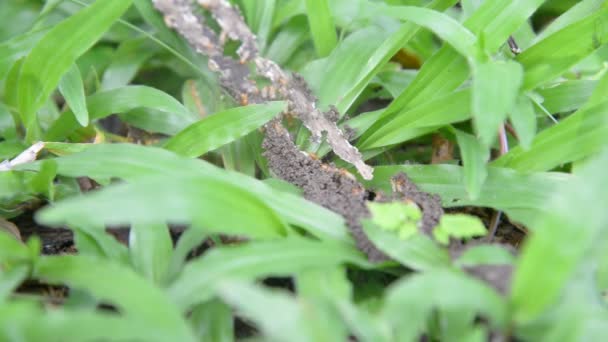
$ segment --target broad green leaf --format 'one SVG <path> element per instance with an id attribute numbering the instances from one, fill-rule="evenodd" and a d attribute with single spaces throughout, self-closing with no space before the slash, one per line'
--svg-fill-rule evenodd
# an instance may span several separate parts
<path id="1" fill-rule="evenodd" d="M 99 92 L 86 98 L 87 106 L 91 120 L 99 119 L 114 113 L 123 113 L 138 108 L 149 108 L 161 112 L 165 119 L 165 132 L 174 134 L 195 121 L 195 116 L 173 97 L 155 88 L 144 86 L 125 86 L 125 87 Z M 60 118 L 54 123 L 45 136 L 45 140 L 51 141 L 62 140 L 77 128 L 78 124 L 72 112 L 69 111 L 62 114 Z"/>
<path id="2" fill-rule="evenodd" d="M 274 117 L 285 108 L 285 102 L 278 101 L 264 104 L 244 106 L 231 109 L 211 115 L 191 125 L 167 141 L 164 147 L 178 154 L 190 157 L 197 157 L 246 135 L 252 131 L 260 127 Z"/>
<path id="3" fill-rule="evenodd" d="M 371 222 L 364 222 L 363 228 L 367 236 L 373 243 L 378 248 L 397 261 L 405 266 L 414 270 L 426 271 L 436 268 L 448 267 L 450 263 L 450 259 L 446 250 L 442 249 L 429 238 L 421 234 L 417 234 L 406 239 L 399 239 L 396 233 L 384 230 Z"/>
<path id="4" fill-rule="evenodd" d="M 32 301 L 13 301 L 3 304 L 0 308 L 0 339 L 8 341 L 17 339 L 25 341 L 36 341 L 49 340 L 50 335 L 55 340 L 89 341 L 100 340 L 135 340 L 142 339 L 161 342 L 174 338 L 176 334 L 164 331 L 162 327 L 157 327 L 137 317 L 128 317 L 101 311 L 97 312 L 81 310 L 51 308 L 44 310 L 39 304 Z"/>
<path id="5" fill-rule="evenodd" d="M 321 267 L 299 272 L 295 279 L 296 291 L 300 302 L 312 308 L 310 313 L 305 312 L 305 317 L 308 321 L 307 327 L 313 336 L 313 340 L 342 341 L 347 340 L 349 333 L 342 318 L 339 313 L 335 308 L 335 303 L 342 302 L 350 302 L 352 299 L 352 285 L 348 279 L 346 266 L 332 266 L 325 268 Z"/>
<path id="6" fill-rule="evenodd" d="M 259 286 L 251 285 L 243 282 L 231 281 L 224 281 L 218 287 L 218 293 L 221 298 L 233 306 L 243 315 L 254 322 L 268 340 L 279 341 L 294 341 L 298 342 L 315 341 L 331 341 L 327 338 L 328 330 L 313 331 L 310 326 L 318 316 L 314 316 L 316 308 L 308 303 L 306 307 L 295 298 L 284 291 L 266 289 Z M 327 335 L 325 336 L 314 336 L 316 335 Z"/>
<path id="7" fill-rule="evenodd" d="M 462 131 L 454 129 L 453 132 L 455 133 L 460 151 L 460 153 L 464 167 L 464 183 L 471 200 L 477 200 L 483 185 L 487 177 L 487 172 L 486 163 L 490 156 L 488 148 L 482 146 L 478 139 L 471 135 Z"/>
<path id="8" fill-rule="evenodd" d="M 363 255 L 352 246 L 341 243 L 326 241 L 315 241 L 307 239 L 293 237 L 284 239 L 261 242 L 252 242 L 237 246 L 216 248 L 185 266 L 180 277 L 169 287 L 169 294 L 182 310 L 186 310 L 193 305 L 210 299 L 214 294 L 221 279 L 253 279 L 266 276 L 292 275 L 302 270 L 314 267 L 328 267 L 345 263 L 352 263 L 363 266 L 368 266 L 367 262 Z"/>
<path id="9" fill-rule="evenodd" d="M 166 224 L 152 224 L 148 225 L 133 225 L 130 230 L 129 235 L 129 250 L 131 261 L 135 268 L 140 274 L 153 283 L 160 285 L 165 281 L 168 273 L 173 251 L 173 245 L 169 230 Z"/>
<path id="10" fill-rule="evenodd" d="M 0 230 L 0 262 L 4 263 L 4 262 L 8 261 L 10 262 L 14 261 L 27 260 L 29 259 L 29 253 L 26 247 L 23 243 L 19 241 L 11 234 L 3 230 Z"/>
<path id="11" fill-rule="evenodd" d="M 74 237 L 74 244 L 78 251 L 79 255 L 84 255 L 107 259 L 127 266 L 129 262 L 129 252 L 126 246 L 121 243 L 113 236 L 108 234 L 104 226 L 95 226 L 83 225 L 75 226 L 73 225 L 69 227 L 73 231 Z"/>
<path id="12" fill-rule="evenodd" d="M 164 175 L 168 178 L 200 176 L 213 177 L 252 193 L 291 224 L 298 226 L 321 238 L 339 240 L 349 243 L 353 243 L 341 216 L 289 192 L 280 191 L 267 185 L 262 182 L 236 172 L 227 172 L 201 160 L 188 159 L 162 149 L 131 144 L 80 144 L 78 148 L 83 148 L 84 152 L 55 159 L 58 167 L 58 174 L 73 177 L 88 176 L 95 179 L 121 178 L 128 181 L 136 180 L 152 175 Z M 25 168 L 37 168 L 35 164 L 23 166 Z M 0 173 L 0 182 L 2 175 L 6 173 Z M 165 197 L 167 201 L 171 200 Z"/>
<path id="13" fill-rule="evenodd" d="M 458 312 L 462 315 L 472 315 L 479 314 L 484 316 L 492 326 L 503 328 L 508 324 L 508 306 L 505 300 L 494 290 L 480 281 L 453 270 L 436 270 L 402 278 L 388 289 L 383 310 L 383 318 L 392 325 L 394 335 L 393 340 L 405 341 L 412 340 L 425 331 L 425 323 L 434 310 Z M 407 320 L 403 319 L 402 312 L 416 312 L 416 315 L 408 316 Z M 445 287 L 449 283 L 449 290 Z"/>
<path id="14" fill-rule="evenodd" d="M 278 215 L 254 194 L 241 187 L 229 183 L 211 175 L 182 175 L 178 177 L 174 176 L 157 175 L 143 178 L 126 184 L 120 184 L 106 187 L 102 190 L 87 194 L 81 198 L 72 198 L 59 202 L 37 213 L 37 220 L 48 225 L 55 226 L 66 224 L 78 226 L 83 225 L 95 226 L 132 224 L 155 225 L 166 222 L 177 224 L 195 224 L 213 232 L 254 237 L 275 237 L 285 234 L 285 223 Z"/>
<path id="15" fill-rule="evenodd" d="M 479 218 L 474 216 L 463 214 L 446 214 L 441 217 L 439 224 L 434 228 L 433 233 L 434 238 L 440 243 L 445 245 L 449 244 L 449 238 L 453 237 L 457 239 L 470 239 L 474 237 L 482 236 L 486 235 L 487 231 L 485 227 Z"/>
<path id="16" fill-rule="evenodd" d="M 0 304 L 5 305 L 6 300 L 21 283 L 24 282 L 29 274 L 29 266 L 23 265 L 19 265 L 7 269 L 3 268 L 2 272 L 0 272 Z"/>
<path id="17" fill-rule="evenodd" d="M 162 291 L 144 280 L 132 271 L 117 264 L 101 259 L 83 256 L 55 256 L 40 258 L 35 266 L 33 276 L 44 281 L 55 283 L 64 283 L 72 287 L 86 290 L 100 300 L 107 301 L 114 305 L 128 317 L 134 317 L 147 323 L 157 331 L 165 336 L 185 341 L 195 341 L 189 329 L 176 307 Z M 150 310 L 151 307 L 162 308 L 162 310 Z"/>
<path id="18" fill-rule="evenodd" d="M 400 240 L 406 240 L 417 233 L 422 215 L 420 208 L 414 203 L 404 203 L 395 201 L 397 202 L 382 203 L 371 202 L 366 204 L 372 215 L 371 222 L 378 227 L 386 231 L 390 231 L 397 234 Z"/>
<path id="19" fill-rule="evenodd" d="M 517 134 L 519 143 L 522 149 L 526 150 L 529 149 L 535 136 L 537 124 L 536 117 L 532 101 L 526 96 L 519 95 L 509 115 L 512 124 Z"/>
<path id="20" fill-rule="evenodd" d="M 510 218 L 531 225 L 538 215 L 538 211 L 545 208 L 545 204 L 551 197 L 556 187 L 569 181 L 572 176 L 562 173 L 537 173 L 525 174 L 509 169 L 489 167 L 487 178 L 481 189 L 479 197 L 475 200 L 471 200 L 462 181 L 464 174 L 463 168 L 455 165 L 392 165 L 390 166 L 375 166 L 374 180 L 363 182 L 367 187 L 379 189 L 389 193 L 391 192 L 390 178 L 400 172 L 404 172 L 424 191 L 439 195 L 445 207 L 471 206 L 489 207 L 506 212 Z"/>
<path id="21" fill-rule="evenodd" d="M 515 261 L 515 256 L 508 249 L 495 244 L 483 244 L 476 246 L 470 247 L 455 260 L 455 263 L 460 266 L 492 265 L 511 264 Z"/>
<path id="22" fill-rule="evenodd" d="M 82 77 L 77 66 L 74 63 L 63 76 L 59 83 L 59 90 L 63 96 L 76 119 L 81 126 L 87 126 L 89 123 L 89 115 L 86 104 L 84 87 Z"/>
<path id="23" fill-rule="evenodd" d="M 218 299 L 215 299 L 199 305 L 194 308 L 191 313 L 189 319 L 192 327 L 199 340 L 203 341 L 226 342 L 231 342 L 235 341 L 235 328 L 234 319 L 230 307 Z"/>
<path id="24" fill-rule="evenodd" d="M 520 64 L 510 61 L 505 62 L 495 61 L 492 61 L 481 64 L 476 64 L 473 71 L 472 92 L 472 105 L 471 109 L 477 134 L 484 145 L 489 146 L 493 141 L 497 134 L 499 127 L 505 120 L 508 112 L 512 109 L 516 101 L 519 90 L 521 86 L 523 75 L 523 71 Z"/>
<path id="25" fill-rule="evenodd" d="M 523 65 L 525 71 L 523 85 L 523 89 L 529 90 L 553 80 L 585 57 L 589 55 L 608 41 L 608 8 L 602 8 L 591 15 L 556 32 L 535 44 L 516 57 L 517 61 Z"/>
<path id="26" fill-rule="evenodd" d="M 105 0 L 98 1 L 53 27 L 35 46 L 24 61 L 21 71 L 18 88 L 19 98 L 19 110 L 27 130 L 27 138 L 30 142 L 40 137 L 36 111 L 41 108 L 58 84 L 62 76 L 76 60 L 80 56 L 92 46 L 131 5 L 131 0 Z"/>
<path id="27" fill-rule="evenodd" d="M 603 153 L 583 167 L 574 180 L 561 188 L 546 205 L 549 210 L 540 218 L 535 229 L 535 233 L 525 244 L 518 262 L 513 284 L 512 295 L 515 320 L 522 323 L 534 320 L 545 310 L 558 300 L 568 280 L 574 275 L 574 271 L 604 232 L 608 221 L 605 208 L 608 204 L 608 197 L 605 190 L 608 186 L 608 179 L 603 175 L 608 165 L 608 150 L 604 149 Z M 551 262 L 547 263 L 548 258 Z"/>
<path id="28" fill-rule="evenodd" d="M 337 44 L 337 35 L 332 16 L 328 0 L 306 0 L 306 11 L 312 37 L 318 56 L 323 57 L 328 56 Z"/>
<path id="29" fill-rule="evenodd" d="M 584 158 L 600 151 L 605 144 L 605 138 L 608 133 L 608 100 L 600 104 L 582 109 L 553 126 L 539 133 L 534 139 L 529 150 L 524 150 L 520 145 L 491 164 L 495 166 L 512 168 L 519 171 L 530 172 L 551 170 L 559 165 Z"/>

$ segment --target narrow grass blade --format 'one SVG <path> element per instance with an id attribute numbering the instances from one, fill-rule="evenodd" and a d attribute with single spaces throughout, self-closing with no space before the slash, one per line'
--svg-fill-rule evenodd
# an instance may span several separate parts
<path id="1" fill-rule="evenodd" d="M 22 67 L 18 85 L 19 101 L 19 110 L 27 130 L 27 140 L 30 142 L 40 138 L 40 130 L 38 125 L 37 110 L 41 108 L 58 84 L 62 76 L 76 60 L 81 55 L 91 47 L 131 5 L 131 0 L 105 0 L 98 1 L 53 27 L 35 46 L 25 60 Z"/>
<path id="2" fill-rule="evenodd" d="M 578 160 L 599 152 L 606 145 L 605 138 L 608 133 L 608 100 L 588 108 L 583 108 L 557 124 L 539 133 L 534 139 L 528 151 L 518 146 L 492 163 L 493 166 L 506 167 L 525 172 L 544 171 L 551 170 L 559 165 Z"/>
<path id="3" fill-rule="evenodd" d="M 285 108 L 285 102 L 278 101 L 264 104 L 241 107 L 231 109 L 208 116 L 200 121 L 189 126 L 166 142 L 165 148 L 178 154 L 190 157 L 197 157 L 246 135 L 269 121 Z"/>
<path id="4" fill-rule="evenodd" d="M 337 44 L 337 35 L 332 16 L 328 0 L 306 0 L 306 10 L 308 14 L 307 16 L 313 40 L 318 56 L 323 57 L 328 56 Z"/>
<path id="5" fill-rule="evenodd" d="M 63 76 L 59 84 L 59 90 L 65 99 L 76 119 L 81 126 L 87 126 L 89 122 L 89 115 L 86 103 L 84 87 L 82 77 L 77 65 L 73 64 L 70 68 Z"/>
<path id="6" fill-rule="evenodd" d="M 521 63 L 525 70 L 523 86 L 523 90 L 529 90 L 553 80 L 581 60 L 590 54 L 608 41 L 608 8 L 604 8 L 591 15 L 558 31 L 535 44 L 517 56 L 516 60 Z"/>

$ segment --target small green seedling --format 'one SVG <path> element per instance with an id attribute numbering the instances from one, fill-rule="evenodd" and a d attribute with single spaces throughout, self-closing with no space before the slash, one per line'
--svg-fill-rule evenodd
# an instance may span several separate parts
<path id="1" fill-rule="evenodd" d="M 434 228 L 433 233 L 434 238 L 440 243 L 446 245 L 449 243 L 449 238 L 452 237 L 460 239 L 467 239 L 479 236 L 483 236 L 486 235 L 487 231 L 485 227 L 479 218 L 473 216 L 462 214 L 447 214 L 442 216 L 439 224 Z"/>
<path id="2" fill-rule="evenodd" d="M 422 216 L 422 212 L 418 206 L 412 202 L 393 202 L 389 203 L 368 203 L 368 207 L 372 214 L 372 222 L 384 230 L 396 232 L 400 239 L 407 239 L 417 233 Z"/>

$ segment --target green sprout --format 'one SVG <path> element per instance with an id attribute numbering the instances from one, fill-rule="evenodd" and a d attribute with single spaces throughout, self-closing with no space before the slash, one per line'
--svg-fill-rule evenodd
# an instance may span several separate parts
<path id="1" fill-rule="evenodd" d="M 398 234 L 399 238 L 405 240 L 417 233 L 422 216 L 422 212 L 418 206 L 412 202 L 392 202 L 390 203 L 368 203 L 368 207 L 372 214 L 372 222 L 384 230 L 396 232 Z"/>

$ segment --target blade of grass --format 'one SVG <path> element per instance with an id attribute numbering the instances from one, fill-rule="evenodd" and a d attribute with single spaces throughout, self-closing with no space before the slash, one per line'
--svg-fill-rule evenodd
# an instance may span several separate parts
<path id="1" fill-rule="evenodd" d="M 89 115 L 86 103 L 84 87 L 82 77 L 77 65 L 73 64 L 63 76 L 58 85 L 60 91 L 79 124 L 86 127 L 89 123 Z"/>
<path id="2" fill-rule="evenodd" d="M 306 0 L 306 11 L 311 33 L 317 54 L 320 57 L 324 57 L 330 54 L 331 52 L 337 44 L 337 36 L 336 29 L 334 25 L 331 11 L 327 0 Z"/>
<path id="3" fill-rule="evenodd" d="M 190 157 L 197 157 L 246 135 L 269 121 L 285 108 L 285 102 L 279 101 L 264 104 L 233 108 L 222 112 L 211 115 L 191 125 L 180 132 L 166 142 L 164 146 L 165 148 L 178 154 Z"/>

